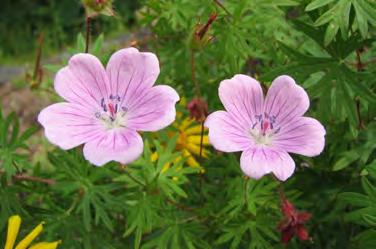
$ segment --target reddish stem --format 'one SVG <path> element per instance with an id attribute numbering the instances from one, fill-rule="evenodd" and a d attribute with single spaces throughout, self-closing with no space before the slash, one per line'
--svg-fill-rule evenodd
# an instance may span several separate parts
<path id="1" fill-rule="evenodd" d="M 86 18 L 86 40 L 85 53 L 88 53 L 89 52 L 90 36 L 90 31 L 91 19 L 88 15 Z"/>
<path id="2" fill-rule="evenodd" d="M 56 181 L 51 179 L 47 179 L 33 176 L 31 176 L 24 174 L 21 174 L 13 176 L 13 179 L 21 181 L 26 181 L 39 182 L 44 183 L 49 185 L 53 185 L 56 184 Z"/>

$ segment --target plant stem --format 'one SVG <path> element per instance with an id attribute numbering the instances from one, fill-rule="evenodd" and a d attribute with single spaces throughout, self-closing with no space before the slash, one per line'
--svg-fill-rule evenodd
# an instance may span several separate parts
<path id="1" fill-rule="evenodd" d="M 191 71 L 192 82 L 193 82 L 195 88 L 196 94 L 197 97 L 201 96 L 201 92 L 197 81 L 196 74 L 196 68 L 195 63 L 196 65 L 195 58 L 195 52 L 192 48 L 190 51 L 190 55 Z"/>
<path id="2" fill-rule="evenodd" d="M 205 120 L 201 121 L 201 127 L 200 142 L 200 150 L 199 155 L 201 159 L 202 157 L 203 145 L 204 129 L 204 121 Z"/>
<path id="3" fill-rule="evenodd" d="M 215 4 L 216 4 L 225 11 L 227 15 L 232 16 L 231 14 L 224 6 L 219 0 L 214 0 Z"/>
<path id="4" fill-rule="evenodd" d="M 42 32 L 39 36 L 38 41 L 37 55 L 36 59 L 35 64 L 33 75 L 33 80 L 36 80 L 39 75 L 40 77 L 40 69 L 41 71 L 40 63 L 41 59 L 42 49 L 44 38 L 44 36 Z"/>
<path id="5" fill-rule="evenodd" d="M 365 127 L 365 126 L 362 120 L 360 110 L 360 100 L 358 98 L 355 100 L 356 104 L 356 111 L 359 125 L 359 129 L 364 129 Z"/>
<path id="6" fill-rule="evenodd" d="M 56 184 L 56 181 L 52 179 L 48 179 L 37 177 L 31 176 L 24 174 L 21 174 L 13 176 L 13 179 L 21 181 L 29 181 L 45 183 L 45 184 L 52 185 Z"/>
<path id="7" fill-rule="evenodd" d="M 365 127 L 361 117 L 360 108 L 360 99 L 357 98 L 355 101 L 356 103 L 356 111 L 359 125 L 359 129 L 364 129 Z M 361 52 L 360 50 L 356 50 L 357 61 L 356 66 L 358 72 L 359 72 L 363 71 L 364 65 L 361 60 L 361 55 L 360 57 Z"/>
<path id="8" fill-rule="evenodd" d="M 88 53 L 89 52 L 90 36 L 90 31 L 91 19 L 88 15 L 86 18 L 86 40 L 85 53 Z"/>
<path id="9" fill-rule="evenodd" d="M 126 170 L 124 170 L 124 173 L 131 179 L 136 183 L 144 187 L 146 187 L 146 185 L 134 177 Z"/>

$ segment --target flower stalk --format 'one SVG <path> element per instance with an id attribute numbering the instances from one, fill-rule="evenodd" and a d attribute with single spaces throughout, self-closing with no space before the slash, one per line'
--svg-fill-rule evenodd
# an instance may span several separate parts
<path id="1" fill-rule="evenodd" d="M 86 28 L 86 36 L 85 49 L 85 53 L 88 53 L 89 52 L 90 36 L 90 32 L 91 18 L 90 16 L 86 16 L 86 22 L 85 20 Z"/>

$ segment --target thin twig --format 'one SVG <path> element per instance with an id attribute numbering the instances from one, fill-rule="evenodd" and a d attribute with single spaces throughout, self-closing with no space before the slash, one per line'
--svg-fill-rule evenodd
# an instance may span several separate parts
<path id="1" fill-rule="evenodd" d="M 232 16 L 232 15 L 225 7 L 219 0 L 214 0 L 215 4 L 216 4 L 225 11 L 227 15 Z"/>
<path id="2" fill-rule="evenodd" d="M 364 129 L 365 127 L 365 126 L 362 120 L 360 110 L 360 101 L 358 97 L 355 101 L 356 103 L 356 111 L 359 125 L 359 129 Z"/>
<path id="3" fill-rule="evenodd" d="M 56 181 L 52 179 L 48 179 L 32 176 L 31 176 L 24 174 L 13 175 L 13 179 L 20 181 L 28 181 L 44 183 L 49 185 L 53 185 L 56 184 Z"/>
<path id="4" fill-rule="evenodd" d="M 358 98 L 356 99 L 355 100 L 356 106 L 356 110 L 359 126 L 358 124 L 359 129 L 363 129 L 365 128 L 364 124 L 362 120 L 360 108 L 360 99 Z M 358 72 L 364 71 L 363 70 L 364 68 L 364 64 L 362 63 L 360 54 L 361 54 L 360 50 L 356 50 L 357 61 L 356 66 Z"/>
<path id="5" fill-rule="evenodd" d="M 144 187 L 146 187 L 146 185 L 134 177 L 126 170 L 122 171 L 131 179 L 136 183 Z"/>
<path id="6" fill-rule="evenodd" d="M 169 199 L 165 200 L 167 201 L 167 203 L 174 205 L 176 207 L 181 210 L 190 212 L 194 212 L 195 210 L 195 209 L 181 204 Z"/>
<path id="7" fill-rule="evenodd" d="M 279 194 L 281 201 L 285 200 L 286 199 L 282 184 L 283 183 L 279 184 L 278 189 Z"/>
<path id="8" fill-rule="evenodd" d="M 248 192 L 247 194 L 248 187 L 249 177 L 245 176 L 244 177 L 244 184 L 243 188 L 244 186 L 243 192 L 244 190 L 243 196 L 244 200 L 244 204 L 246 204 L 247 206 L 248 200 Z"/>
<path id="9" fill-rule="evenodd" d="M 201 96 L 201 93 L 200 88 L 197 81 L 196 74 L 196 68 L 195 63 L 196 65 L 195 58 L 195 52 L 192 48 L 190 51 L 190 57 L 191 69 L 191 73 L 192 81 L 194 85 L 196 93 L 197 96 Z"/>
<path id="10" fill-rule="evenodd" d="M 90 29 L 91 19 L 88 15 L 86 18 L 86 40 L 85 49 L 85 53 L 88 53 L 89 52 L 90 36 Z"/>
<path id="11" fill-rule="evenodd" d="M 204 130 L 204 121 L 201 121 L 201 127 L 200 142 L 200 151 L 199 155 L 201 159 L 202 157 L 203 146 Z"/>
<path id="12" fill-rule="evenodd" d="M 40 75 L 40 68 L 41 68 L 40 64 L 42 52 L 42 48 L 44 40 L 44 35 L 42 32 L 39 36 L 38 41 L 37 55 L 35 63 L 33 76 L 33 80 L 36 80 L 38 75 Z"/>
<path id="13" fill-rule="evenodd" d="M 361 60 L 361 55 L 360 57 L 361 52 L 358 50 L 356 50 L 356 54 L 357 60 L 356 67 L 358 72 L 363 71 L 364 67 L 364 65 Z"/>

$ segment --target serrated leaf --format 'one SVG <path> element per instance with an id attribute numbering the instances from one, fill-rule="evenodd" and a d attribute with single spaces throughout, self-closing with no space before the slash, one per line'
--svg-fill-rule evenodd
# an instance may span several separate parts
<path id="1" fill-rule="evenodd" d="M 84 52 L 85 50 L 85 39 L 82 33 L 80 33 L 77 35 L 76 42 L 76 51 L 80 52 Z"/>
<path id="2" fill-rule="evenodd" d="M 330 3 L 334 1 L 335 0 L 315 0 L 313 1 L 309 4 L 306 6 L 305 11 L 311 11 L 313 10 L 329 4 Z"/>
<path id="3" fill-rule="evenodd" d="M 345 41 L 347 39 L 348 35 L 348 31 L 349 21 L 351 6 L 352 1 L 347 0 L 343 0 L 340 2 L 339 9 L 339 19 L 338 17 L 339 26 L 341 30 L 342 37 Z"/>
<path id="4" fill-rule="evenodd" d="M 367 207 L 371 205 L 372 203 L 372 202 L 368 196 L 363 194 L 356 193 L 350 192 L 346 192 L 339 194 L 338 198 L 343 201 L 354 206 L 361 207 Z"/>
<path id="5" fill-rule="evenodd" d="M 330 22 L 337 16 L 338 2 L 337 4 L 327 11 L 316 20 L 314 24 L 316 26 L 320 26 Z"/>
<path id="6" fill-rule="evenodd" d="M 335 163 L 333 167 L 333 171 L 338 171 L 343 169 L 350 165 L 353 162 L 358 159 L 359 159 L 360 155 L 355 151 L 350 151 L 345 153 L 344 153 L 343 157 L 342 157 Z"/>
<path id="7" fill-rule="evenodd" d="M 376 26 L 376 9 L 374 4 L 372 7 L 368 1 L 362 0 L 357 0 L 356 3 L 357 1 L 359 5 L 363 10 L 363 12 L 368 21 L 369 22 L 374 26 Z"/>
<path id="8" fill-rule="evenodd" d="M 333 40 L 338 32 L 339 28 L 338 24 L 334 22 L 331 22 L 327 27 L 324 38 L 324 45 L 326 46 L 330 44 Z"/>
<path id="9" fill-rule="evenodd" d="M 91 53 L 98 56 L 100 55 L 100 51 L 101 51 L 103 45 L 104 37 L 103 33 L 99 35 L 93 44 L 91 49 Z"/>
<path id="10" fill-rule="evenodd" d="M 370 225 L 376 227 L 376 216 L 371 215 L 367 214 L 364 214 L 363 217 L 366 222 Z"/>
<path id="11" fill-rule="evenodd" d="M 362 186 L 364 190 L 371 199 L 375 202 L 376 202 L 376 187 L 372 185 L 372 184 L 366 177 L 362 177 Z"/>
<path id="12" fill-rule="evenodd" d="M 366 14 L 367 15 L 359 5 L 357 1 L 353 1 L 354 9 L 355 7 L 356 17 L 356 22 L 357 20 L 358 27 L 363 38 L 366 38 L 368 33 L 368 23 L 366 18 Z"/>

